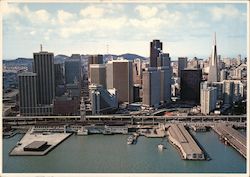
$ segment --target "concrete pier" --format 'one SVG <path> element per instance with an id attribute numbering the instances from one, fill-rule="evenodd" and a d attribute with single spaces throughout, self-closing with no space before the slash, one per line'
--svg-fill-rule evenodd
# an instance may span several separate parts
<path id="1" fill-rule="evenodd" d="M 47 134 L 41 133 L 32 133 L 32 131 L 30 129 L 17 144 L 12 150 L 9 154 L 11 155 L 22 156 L 26 156 L 24 155 L 31 156 L 38 156 L 45 155 L 63 141 L 71 135 L 71 133 L 45 133 Z M 46 144 L 47 147 L 46 148 L 42 148 L 42 150 L 39 150 L 40 146 Z M 31 148 L 26 148 L 32 146 L 34 150 L 28 150 Z M 43 142 L 42 144 L 40 143 Z"/>
<path id="2" fill-rule="evenodd" d="M 247 150 L 246 141 L 246 137 L 236 130 L 229 126 L 227 126 L 223 124 L 220 124 L 215 126 L 214 125 L 213 129 L 220 137 L 224 142 L 229 144 L 235 149 L 243 156 L 246 158 L 246 148 Z"/>
<path id="3" fill-rule="evenodd" d="M 189 133 L 185 128 L 183 125 L 172 124 L 168 129 L 167 133 L 168 135 L 169 140 L 173 145 L 177 147 L 181 154 L 183 159 L 192 160 L 205 160 L 205 156 L 204 153 Z"/>

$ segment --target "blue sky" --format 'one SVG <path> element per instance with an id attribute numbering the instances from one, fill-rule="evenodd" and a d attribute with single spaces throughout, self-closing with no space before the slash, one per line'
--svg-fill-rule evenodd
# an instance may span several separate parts
<path id="1" fill-rule="evenodd" d="M 234 57 L 240 54 L 246 57 L 247 39 L 247 6 L 243 3 L 226 3 L 199 4 L 153 3 L 149 4 L 135 3 L 47 3 L 2 3 L 3 9 L 3 59 L 11 59 L 19 57 L 32 57 L 32 53 L 39 51 L 39 45 L 43 44 L 44 50 L 52 52 L 56 55 L 61 54 L 71 55 L 73 53 L 88 54 L 107 53 L 107 45 L 109 46 L 108 52 L 113 54 L 134 53 L 144 56 L 149 56 L 149 43 L 154 39 L 160 39 L 163 43 L 163 52 L 167 52 L 174 58 L 180 56 L 208 58 L 211 53 L 214 31 L 217 35 L 217 47 L 218 53 L 225 57 Z"/>

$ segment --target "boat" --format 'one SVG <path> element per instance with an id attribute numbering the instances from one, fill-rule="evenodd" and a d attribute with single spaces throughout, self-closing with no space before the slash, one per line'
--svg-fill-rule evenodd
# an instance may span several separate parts
<path id="1" fill-rule="evenodd" d="M 133 144 L 134 140 L 133 136 L 129 136 L 127 139 L 127 144 L 130 144 L 128 145 Z"/>
<path id="2" fill-rule="evenodd" d="M 103 135 L 113 135 L 112 131 L 108 129 L 106 129 L 103 131 Z"/>
<path id="3" fill-rule="evenodd" d="M 164 149 L 165 149 L 164 145 L 163 144 L 159 144 L 158 147 L 158 149 L 162 151 Z"/>
<path id="4" fill-rule="evenodd" d="M 88 129 L 83 128 L 77 131 L 77 135 L 81 135 L 79 136 L 84 135 L 88 135 Z"/>

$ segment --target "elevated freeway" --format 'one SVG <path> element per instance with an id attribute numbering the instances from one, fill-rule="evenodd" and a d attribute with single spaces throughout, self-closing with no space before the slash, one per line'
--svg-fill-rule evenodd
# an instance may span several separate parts
<path id="1" fill-rule="evenodd" d="M 167 116 L 169 117 L 163 116 L 135 116 L 113 115 L 99 115 L 97 116 L 86 116 L 85 122 L 81 122 L 80 116 L 38 116 L 16 117 L 3 117 L 3 123 L 11 125 L 19 125 L 43 123 L 46 124 L 51 122 L 58 123 L 110 123 L 108 122 L 136 125 L 154 125 L 160 123 L 180 123 L 186 125 L 186 124 L 203 125 L 210 126 L 216 123 L 221 123 L 223 122 L 232 125 L 236 125 L 246 127 L 246 115 L 242 115 L 212 116 Z"/>

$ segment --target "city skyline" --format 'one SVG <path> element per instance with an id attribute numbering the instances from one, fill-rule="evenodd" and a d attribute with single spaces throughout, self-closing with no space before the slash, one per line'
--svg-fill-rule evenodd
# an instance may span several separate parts
<path id="1" fill-rule="evenodd" d="M 218 54 L 224 57 L 235 57 L 240 53 L 244 58 L 246 55 L 247 27 L 247 8 L 246 3 L 211 3 L 204 5 L 204 3 L 191 4 L 178 3 L 180 4 L 154 3 L 143 4 L 141 3 L 78 3 L 69 4 L 61 3 L 5 3 L 3 3 L 3 59 L 12 59 L 20 57 L 32 57 L 32 52 L 39 50 L 39 44 L 42 43 L 46 51 L 50 51 L 56 54 L 62 54 L 69 55 L 73 53 L 88 54 L 106 53 L 113 54 L 134 53 L 145 57 L 149 57 L 149 42 L 156 38 L 163 42 L 163 53 L 170 53 L 170 57 L 179 57 L 183 56 L 192 57 L 196 56 L 208 58 L 211 54 L 211 48 L 213 41 L 213 33 L 216 32 L 217 36 L 217 40 Z"/>

